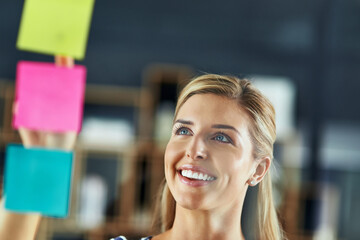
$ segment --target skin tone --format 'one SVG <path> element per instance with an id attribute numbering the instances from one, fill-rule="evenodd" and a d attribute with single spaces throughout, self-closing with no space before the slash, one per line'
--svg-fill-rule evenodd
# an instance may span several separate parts
<path id="1" fill-rule="evenodd" d="M 24 240 L 35 240 L 36 232 L 41 220 L 41 215 L 36 213 L 28 214 L 22 214 L 8 211 L 4 209 L 4 199 L 0 199 L 0 240 L 7 240 L 19 239 Z M 24 147 L 30 148 L 35 146 L 48 148 L 59 149 L 68 151 L 72 150 L 75 144 L 77 134 L 75 132 L 59 133 L 32 130 L 24 128 L 20 128 L 19 131 Z M 58 56 L 55 57 L 57 66 L 69 67 L 73 66 L 74 62 L 73 58 Z M 12 110 L 16 111 L 16 106 L 14 106 Z"/>
<path id="2" fill-rule="evenodd" d="M 54 58 L 55 63 L 57 66 L 64 67 L 68 67 L 70 68 L 74 66 L 74 60 L 73 58 L 68 56 L 56 55 Z"/>
<path id="3" fill-rule="evenodd" d="M 249 185 L 255 185 L 260 182 L 270 167 L 270 158 L 252 159 L 252 147 L 248 131 L 248 119 L 242 109 L 232 100 L 210 94 L 192 96 L 181 108 L 175 120 L 173 132 L 165 153 L 165 175 L 171 191 L 177 203 L 175 220 L 172 229 L 160 235 L 154 237 L 154 240 L 168 239 L 172 240 L 183 239 L 216 240 L 229 239 L 244 239 L 241 228 L 241 213 L 246 191 Z M 41 218 L 40 214 L 19 214 L 7 211 L 2 207 L 0 211 L 0 239 L 18 239 L 27 240 L 34 239 Z M 76 133 L 66 133 L 62 134 L 39 131 L 33 131 L 26 129 L 19 129 L 25 147 L 39 146 L 69 150 L 75 146 Z M 180 174 L 185 171 L 193 173 L 201 173 L 204 180 L 195 180 L 193 175 L 185 177 Z M 250 183 L 254 180 L 254 184 Z"/>
<path id="4" fill-rule="evenodd" d="M 5 240 L 11 240 L 15 239 L 30 240 L 35 239 L 36 232 L 41 220 L 41 215 L 36 213 L 30 214 L 23 214 L 12 212 L 5 210 L 3 206 L 4 202 L 4 199 L 1 199 L 0 218 L 0 239 Z M 48 148 L 52 148 L 66 150 L 68 151 L 74 148 L 76 137 L 76 133 L 71 132 L 65 133 L 55 133 L 40 131 L 35 131 L 22 128 L 18 130 L 23 142 L 24 146 L 28 148 L 35 146 Z"/>
<path id="5" fill-rule="evenodd" d="M 168 185 L 176 201 L 176 214 L 173 227 L 164 233 L 154 237 L 154 240 L 168 239 L 172 240 L 183 239 L 216 240 L 235 239 L 244 239 L 241 227 L 241 213 L 248 185 L 254 186 L 262 180 L 269 168 L 271 162 L 269 158 L 254 159 L 252 154 L 253 148 L 250 138 L 248 128 L 249 121 L 245 112 L 241 109 L 236 101 L 212 94 L 198 94 L 189 98 L 180 109 L 175 119 L 171 138 L 167 146 L 165 154 L 165 174 Z"/>

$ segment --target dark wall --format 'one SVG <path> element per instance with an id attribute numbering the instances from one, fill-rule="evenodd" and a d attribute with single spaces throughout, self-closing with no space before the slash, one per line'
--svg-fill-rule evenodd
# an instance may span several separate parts
<path id="1" fill-rule="evenodd" d="M 298 116 L 300 120 L 311 120 L 315 114 L 320 114 L 321 119 L 360 121 L 360 109 L 357 105 L 360 101 L 360 69 L 360 2 L 356 0 L 305 0 L 301 1 L 293 0 L 226 1 L 222 2 L 213 0 L 183 1 L 166 0 L 152 1 L 131 1 L 97 0 L 95 5 L 85 61 L 79 63 L 88 66 L 88 83 L 96 83 L 141 86 L 141 72 L 149 64 L 155 62 L 187 64 L 199 71 L 244 75 L 253 74 L 275 75 L 291 77 L 298 87 Z M 21 15 L 23 1 L 13 0 L 1 0 L 0 7 L 0 78 L 14 79 L 17 60 L 30 60 L 53 61 L 53 57 L 19 51 L 15 48 L 17 33 Z M 319 113 L 315 108 L 321 108 Z"/>

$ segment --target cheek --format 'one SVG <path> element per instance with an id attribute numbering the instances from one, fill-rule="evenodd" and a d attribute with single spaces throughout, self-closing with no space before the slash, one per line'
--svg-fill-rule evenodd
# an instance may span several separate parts
<path id="1" fill-rule="evenodd" d="M 249 159 L 242 159 L 244 160 L 237 164 L 233 167 L 234 172 L 233 173 L 235 177 L 235 181 L 239 184 L 239 186 L 245 185 L 248 180 L 251 174 L 251 166 L 252 168 L 251 160 Z"/>
<path id="2" fill-rule="evenodd" d="M 225 171 L 231 171 L 235 168 L 240 168 L 243 163 L 245 159 L 243 157 L 242 153 L 239 149 L 227 148 L 215 146 L 212 146 L 208 149 L 210 149 L 209 154 L 219 168 Z"/>
<path id="3" fill-rule="evenodd" d="M 221 172 L 225 175 L 228 181 L 233 182 L 237 184 L 244 182 L 247 178 L 249 174 L 251 166 L 251 159 L 247 157 L 240 151 L 234 151 L 229 150 L 225 151 L 212 151 L 213 160 L 214 159 L 218 160 L 213 162 L 218 166 L 216 166 L 219 170 Z"/>
<path id="4" fill-rule="evenodd" d="M 166 147 L 165 151 L 164 160 L 165 166 L 169 165 L 170 164 L 171 164 L 173 157 L 176 153 L 172 143 L 170 142 L 169 142 Z"/>
<path id="5" fill-rule="evenodd" d="M 170 140 L 166 147 L 164 159 L 165 170 L 166 172 L 174 168 L 177 162 L 184 156 L 184 152 L 183 147 L 179 144 L 177 144 Z"/>

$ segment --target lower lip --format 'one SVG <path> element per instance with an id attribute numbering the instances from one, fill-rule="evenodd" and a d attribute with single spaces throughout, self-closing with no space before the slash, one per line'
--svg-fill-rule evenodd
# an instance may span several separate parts
<path id="1" fill-rule="evenodd" d="M 182 176 L 180 171 L 177 172 L 177 173 L 181 182 L 189 186 L 195 187 L 199 187 L 211 184 L 214 180 L 207 181 L 201 180 L 190 179 L 186 177 Z"/>

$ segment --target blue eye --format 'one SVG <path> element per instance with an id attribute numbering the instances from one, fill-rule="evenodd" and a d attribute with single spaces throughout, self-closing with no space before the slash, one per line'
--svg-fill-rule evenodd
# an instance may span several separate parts
<path id="1" fill-rule="evenodd" d="M 231 139 L 230 139 L 226 136 L 222 134 L 219 134 L 215 136 L 214 139 L 214 140 L 226 143 L 231 143 Z"/>
<path id="2" fill-rule="evenodd" d="M 187 128 L 183 127 L 179 128 L 177 131 L 176 129 L 176 134 L 179 135 L 189 135 L 190 133 L 190 132 Z"/>

